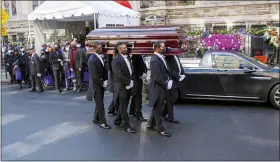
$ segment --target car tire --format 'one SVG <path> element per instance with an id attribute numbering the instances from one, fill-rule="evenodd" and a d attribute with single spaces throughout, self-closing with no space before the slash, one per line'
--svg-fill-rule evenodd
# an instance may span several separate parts
<path id="1" fill-rule="evenodd" d="M 272 90 L 271 89 L 269 96 L 270 94 L 269 100 L 270 98 L 270 103 L 271 103 L 273 107 L 280 110 L 280 88 L 279 84 L 275 86 L 274 86 Z"/>

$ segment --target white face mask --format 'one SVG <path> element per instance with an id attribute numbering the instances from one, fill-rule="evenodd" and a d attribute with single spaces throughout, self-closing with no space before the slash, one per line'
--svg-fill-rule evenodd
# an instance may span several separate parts
<path id="1" fill-rule="evenodd" d="M 82 46 L 80 45 L 76 45 L 77 48 L 80 48 Z"/>
<path id="2" fill-rule="evenodd" d="M 8 50 L 8 53 L 11 53 L 12 51 L 13 50 Z"/>

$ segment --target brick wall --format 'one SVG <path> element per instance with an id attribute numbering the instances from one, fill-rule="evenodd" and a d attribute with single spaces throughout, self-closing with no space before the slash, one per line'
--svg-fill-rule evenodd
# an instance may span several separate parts
<path id="1" fill-rule="evenodd" d="M 266 15 L 272 15 L 279 14 L 279 3 L 272 3 L 268 4 L 256 4 L 246 5 L 224 6 L 204 7 L 194 8 L 196 7 L 191 8 L 177 9 L 170 9 L 154 10 L 140 11 L 143 17 L 142 21 L 145 26 L 144 18 L 149 15 L 153 15 L 166 16 L 169 21 L 180 19 L 199 18 L 215 18 L 224 17 L 231 16 L 229 17 L 236 16 L 251 16 L 256 18 L 257 16 Z M 172 6 L 178 3 L 180 3 L 176 1 L 171 1 L 167 3 L 168 6 Z"/>

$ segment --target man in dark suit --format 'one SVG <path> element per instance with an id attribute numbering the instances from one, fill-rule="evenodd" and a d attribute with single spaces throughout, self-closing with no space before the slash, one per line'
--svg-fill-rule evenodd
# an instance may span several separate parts
<path id="1" fill-rule="evenodd" d="M 148 129 L 157 130 L 160 135 L 168 137 L 171 137 L 171 133 L 167 132 L 162 124 L 162 109 L 166 100 L 167 90 L 171 89 L 173 81 L 171 79 L 169 69 L 164 59 L 164 56 L 166 52 L 166 48 L 164 42 L 158 41 L 154 43 L 154 54 L 151 59 L 150 63 L 151 77 L 149 85 L 149 105 L 153 108 L 152 113 L 147 126 Z"/>
<path id="2" fill-rule="evenodd" d="M 93 53 L 89 58 L 88 62 L 89 76 L 89 86 L 87 96 L 87 100 L 92 101 L 93 97 L 94 98 L 96 105 L 93 122 L 95 123 L 99 123 L 99 127 L 106 129 L 111 129 L 111 127 L 107 124 L 105 116 L 104 103 L 104 93 L 105 89 L 108 85 L 108 79 L 107 70 L 105 66 L 105 64 L 102 57 L 102 45 L 97 42 L 93 44 L 94 55 Z"/>
<path id="3" fill-rule="evenodd" d="M 21 50 L 21 58 L 23 65 L 23 74 L 22 72 L 23 80 L 24 80 L 27 85 L 28 83 L 28 88 L 31 88 L 30 75 L 30 71 L 28 63 L 29 63 L 29 57 L 30 57 L 25 51 L 24 47 L 21 47 L 20 52 Z"/>
<path id="4" fill-rule="evenodd" d="M 130 91 L 133 86 L 133 70 L 130 58 L 129 58 L 126 44 L 120 42 L 116 45 L 118 52 L 118 53 L 115 57 L 112 62 L 112 68 L 114 76 L 114 101 L 116 106 L 119 107 L 118 115 L 113 124 L 124 127 L 125 131 L 129 132 L 130 133 L 136 133 L 136 130 L 132 128 L 129 122 L 129 117 L 127 112 L 129 100 L 130 98 Z"/>
<path id="5" fill-rule="evenodd" d="M 49 57 L 49 61 L 52 67 L 53 72 L 55 81 L 55 86 L 58 93 L 60 93 L 62 92 L 61 87 L 62 78 L 63 66 L 63 56 L 60 50 L 59 51 L 59 47 L 58 44 L 55 44 L 54 47 L 55 51 L 51 53 Z"/>
<path id="6" fill-rule="evenodd" d="M 171 122 L 172 123 L 179 124 L 180 122 L 174 118 L 173 106 L 176 101 L 178 97 L 178 90 L 180 82 L 184 80 L 185 76 L 184 70 L 178 56 L 174 55 L 175 56 L 166 56 L 165 59 L 167 64 L 170 69 L 170 71 L 171 77 L 173 81 L 173 85 L 171 89 L 169 90 L 167 90 L 167 100 L 164 106 L 163 113 L 163 118 L 167 121 Z M 180 86 L 180 88 L 184 88 L 184 86 Z"/>
<path id="7" fill-rule="evenodd" d="M 145 79 L 146 78 L 147 68 L 143 58 L 141 55 L 133 55 L 131 58 L 133 66 L 134 73 L 133 77 L 134 85 L 132 89 L 132 91 L 133 97 L 132 97 L 130 106 L 129 115 L 134 116 L 136 116 L 137 119 L 141 121 L 146 121 L 148 120 L 144 118 L 142 112 L 142 97 L 143 83 L 143 79 Z"/>
<path id="8" fill-rule="evenodd" d="M 38 84 L 40 90 L 39 91 L 39 92 L 43 92 L 44 91 L 43 88 L 41 81 L 41 73 L 40 60 L 39 56 L 35 53 L 35 50 L 33 46 L 31 47 L 29 47 L 29 53 L 31 56 L 29 63 L 30 73 L 30 77 L 32 88 L 33 89 L 29 92 L 36 92 L 36 84 Z"/>
<path id="9" fill-rule="evenodd" d="M 112 68 L 112 64 L 111 64 L 113 59 L 113 55 L 107 55 L 106 57 L 107 61 L 107 65 L 109 73 L 110 80 L 109 83 L 109 91 L 114 93 L 114 89 L 113 87 L 114 81 L 114 77 Z M 114 102 L 114 98 L 113 98 L 109 106 L 107 113 L 111 115 L 117 115 L 118 110 L 115 105 Z M 115 53 L 118 53 L 117 50 L 118 49 L 115 49 Z"/>
<path id="10" fill-rule="evenodd" d="M 82 91 L 83 81 L 83 74 L 87 63 L 86 60 L 86 54 L 87 52 L 85 48 L 82 48 L 80 43 L 77 43 L 76 47 L 77 47 L 76 55 L 75 59 L 75 63 L 76 75 L 78 86 L 77 92 L 81 92 Z"/>

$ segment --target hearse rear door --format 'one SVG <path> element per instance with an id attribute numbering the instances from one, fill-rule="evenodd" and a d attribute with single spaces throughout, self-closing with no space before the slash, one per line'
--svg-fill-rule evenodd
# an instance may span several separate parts
<path id="1" fill-rule="evenodd" d="M 217 74 L 216 75 L 217 70 L 213 68 L 212 67 L 212 60 L 211 55 L 205 55 L 202 60 L 200 64 L 207 65 L 207 64 L 210 66 L 206 66 L 195 68 L 186 68 L 185 71 L 186 77 L 184 80 L 186 95 L 186 97 L 203 97 L 210 98 L 215 96 L 216 95 L 225 95 L 225 93 L 219 78 Z"/>

